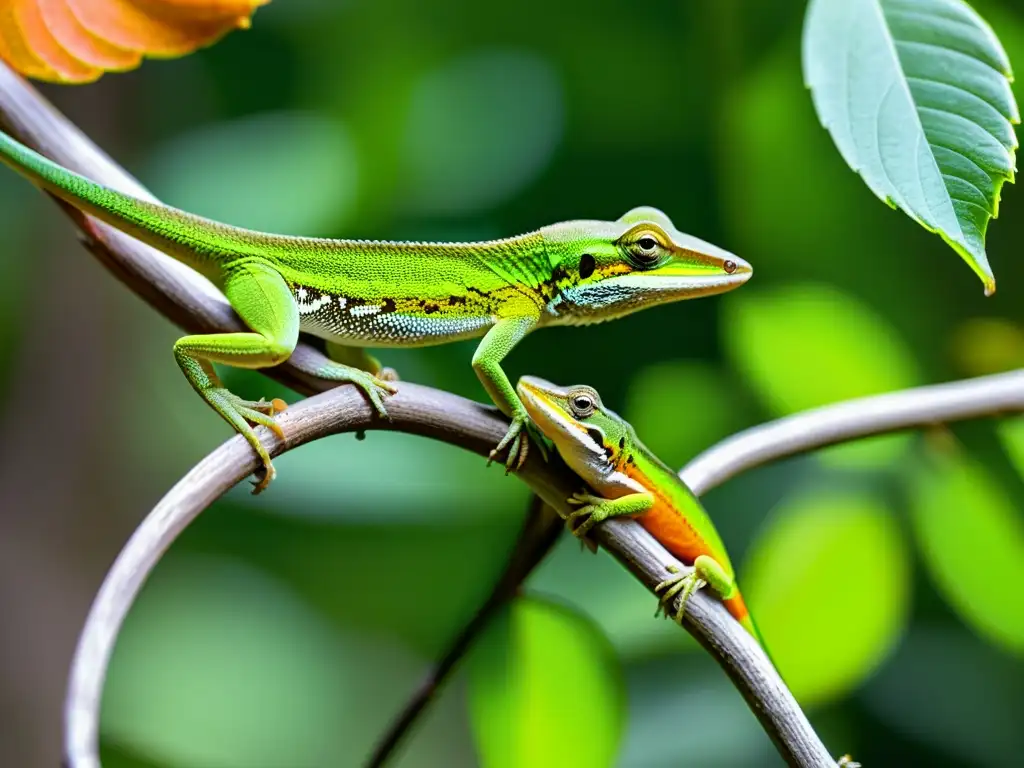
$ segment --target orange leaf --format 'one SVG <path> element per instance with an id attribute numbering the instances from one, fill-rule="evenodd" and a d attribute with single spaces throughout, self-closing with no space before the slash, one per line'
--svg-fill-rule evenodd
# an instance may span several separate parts
<path id="1" fill-rule="evenodd" d="M 57 82 L 91 82 L 101 76 L 102 70 L 88 65 L 69 54 L 58 42 L 47 27 L 36 0 L 14 0 L 14 16 L 27 45 L 39 59 L 55 72 Z"/>
<path id="2" fill-rule="evenodd" d="M 33 52 L 23 37 L 21 30 L 16 18 L 14 5 L 11 0 L 0 4 L 0 57 L 11 64 L 14 69 L 26 75 L 40 79 L 52 80 L 60 78 L 58 74 L 37 56 Z"/>
<path id="3" fill-rule="evenodd" d="M 55 38 L 71 55 L 88 64 L 106 70 L 115 70 L 124 71 L 138 66 L 141 60 L 140 53 L 117 47 L 90 33 L 78 20 L 71 11 L 66 0 L 38 0 L 40 9 L 46 25 Z"/>
<path id="4" fill-rule="evenodd" d="M 266 4 L 270 0 L 133 0 L 135 5 L 155 16 L 170 20 L 202 20 L 209 21 L 236 20 L 247 26 L 248 19 L 259 7 Z"/>
<path id="5" fill-rule="evenodd" d="M 161 57 L 180 56 L 212 43 L 233 29 L 249 27 L 251 14 L 270 0 L 0 0 L 0 58 L 8 62 L 16 71 L 31 77 L 59 82 L 85 82 L 96 79 L 105 71 L 131 69 L 140 63 L 142 56 Z"/>
<path id="6" fill-rule="evenodd" d="M 207 42 L 211 42 L 227 30 L 221 25 L 199 22 L 188 23 L 167 21 L 144 11 L 129 0 L 68 0 L 70 8 L 81 24 L 93 34 L 119 47 L 158 56 L 179 56 L 193 51 Z"/>

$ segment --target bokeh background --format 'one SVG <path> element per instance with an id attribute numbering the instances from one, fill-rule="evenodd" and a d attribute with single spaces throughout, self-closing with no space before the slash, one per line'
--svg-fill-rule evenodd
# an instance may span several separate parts
<path id="1" fill-rule="evenodd" d="M 847 167 L 818 123 L 799 71 L 803 3 L 661 0 L 640 4 L 571 1 L 492 4 L 279 0 L 256 14 L 253 27 L 199 53 L 77 88 L 42 87 L 59 107 L 166 202 L 235 224 L 296 234 L 426 239 L 498 238 L 566 218 L 615 218 L 638 203 L 661 206 L 680 228 L 734 251 L 755 264 L 755 279 L 732 295 L 651 310 L 608 325 L 535 333 L 508 358 L 506 371 L 595 386 L 665 461 L 678 467 L 720 438 L 773 417 L 844 398 L 1019 367 L 1024 359 L 1021 194 L 1009 186 L 989 241 L 999 292 L 985 300 L 980 282 L 943 242 L 879 202 Z M 433 659 L 488 592 L 520 525 L 529 498 L 524 485 L 474 456 L 408 436 L 375 433 L 327 439 L 280 458 L 273 490 L 255 500 L 241 488 L 204 514 L 163 561 L 121 634 L 103 704 L 104 764 L 116 768 L 241 768 L 357 765 Z M 765 467 L 730 482 L 707 498 L 776 661 L 831 750 L 852 752 L 867 765 L 1011 766 L 1024 754 L 1024 484 L 1024 422 L 1007 418 L 875 440 Z M 170 355 L 179 332 L 117 283 L 83 250 L 52 203 L 6 171 L 0 182 L 0 766 L 54 766 L 60 757 L 60 708 L 71 651 L 96 587 L 131 530 L 178 477 L 231 433 L 189 388 Z M 477 765 L 471 724 L 502 714 L 472 691 L 491 654 L 507 654 L 508 672 L 527 687 L 519 707 L 536 707 L 534 733 L 555 722 L 565 747 L 597 741 L 615 746 L 617 766 L 772 766 L 780 761 L 739 695 L 688 635 L 653 617 L 654 600 L 603 552 L 592 556 L 567 537 L 527 585 L 543 601 L 519 616 L 530 641 L 497 632 L 456 676 L 396 762 L 403 767 Z M 403 377 L 482 400 L 466 344 L 382 355 Z M 1024 62 L 1024 12 L 1008 1 L 975 3 L 1002 37 L 1013 62 Z M 257 374 L 229 371 L 228 384 L 244 394 L 294 396 Z M 595 721 L 589 709 L 620 690 L 623 708 Z M 582 618 L 560 622 L 541 606 L 554 604 Z"/>

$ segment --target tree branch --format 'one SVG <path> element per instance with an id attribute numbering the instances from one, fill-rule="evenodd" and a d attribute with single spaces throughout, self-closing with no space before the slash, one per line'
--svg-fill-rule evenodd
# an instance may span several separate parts
<path id="1" fill-rule="evenodd" d="M 110 655 L 123 620 L 150 571 L 175 538 L 201 511 L 256 469 L 257 459 L 242 438 L 236 436 L 211 453 L 176 485 L 137 529 L 110 570 L 94 603 L 76 651 L 66 705 L 66 760 L 75 768 L 98 766 L 98 725 L 100 697 Z M 449 442 L 484 455 L 506 432 L 507 424 L 495 409 L 406 382 L 388 404 L 394 421 L 380 422 L 352 386 L 336 387 L 314 375 L 326 358 L 302 341 L 288 362 L 264 372 L 302 393 L 325 392 L 292 407 L 279 419 L 288 441 L 283 446 L 264 429 L 259 432 L 273 455 L 330 434 L 371 429 L 396 429 Z M 787 688 L 757 645 L 714 598 L 699 592 L 688 602 L 686 627 L 728 672 L 787 761 L 794 766 L 828 766 L 835 765 Z M 190 333 L 238 330 L 243 327 L 227 303 L 204 278 L 168 257 L 68 207 L 61 206 L 81 230 L 88 248 L 113 274 L 165 316 Z M 0 63 L 0 122 L 16 137 L 64 165 L 109 186 L 143 197 L 152 197 L 6 66 Z M 596 529 L 593 536 L 650 588 L 668 575 L 667 565 L 680 565 L 634 521 L 612 520 Z M 580 480 L 559 464 L 543 465 L 534 455 L 519 476 L 562 515 L 570 511 L 564 501 Z"/>
<path id="2" fill-rule="evenodd" d="M 120 626 L 146 578 L 171 543 L 200 512 L 258 468 L 258 459 L 239 435 L 218 447 L 178 482 L 136 530 L 109 572 L 93 604 L 73 662 L 67 702 L 67 761 L 74 768 L 98 767 L 97 753 L 99 704 L 104 677 Z M 459 397 L 405 382 L 388 402 L 393 421 L 381 422 L 352 387 L 340 387 L 300 402 L 278 417 L 286 436 L 286 445 L 262 428 L 258 432 L 271 454 L 275 456 L 316 439 L 337 433 L 384 428 L 432 437 L 486 455 L 508 426 L 496 411 Z M 713 596 L 698 592 L 688 602 L 686 628 L 708 649 L 736 684 L 788 763 L 795 766 L 835 766 L 798 705 L 756 643 Z M 594 538 L 650 588 L 669 576 L 668 565 L 681 565 L 634 521 L 609 521 L 594 532 Z M 565 500 L 581 484 L 578 478 L 561 464 L 544 464 L 534 452 L 518 476 L 563 516 L 572 510 Z"/>
<path id="3" fill-rule="evenodd" d="M 722 441 L 692 460 L 680 471 L 679 476 L 698 496 L 745 471 L 780 459 L 861 438 L 946 423 L 1020 412 L 1024 409 L 1024 371 L 1012 371 L 983 377 L 920 387 L 847 401 L 799 413 L 740 432 Z"/>
<path id="4" fill-rule="evenodd" d="M 515 595 L 525 579 L 545 557 L 559 537 L 564 527 L 560 517 L 536 495 L 532 495 L 523 527 L 516 541 L 506 566 L 487 599 L 449 645 L 448 649 L 434 666 L 379 741 L 367 763 L 367 768 L 381 768 L 393 754 L 414 724 L 435 698 L 454 668 L 494 617 Z"/>

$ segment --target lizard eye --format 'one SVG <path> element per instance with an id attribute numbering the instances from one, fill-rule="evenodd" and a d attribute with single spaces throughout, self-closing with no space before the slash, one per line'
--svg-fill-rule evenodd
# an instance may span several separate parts
<path id="1" fill-rule="evenodd" d="M 595 398 L 588 392 L 582 391 L 573 394 L 570 398 L 570 404 L 576 418 L 585 418 L 593 413 L 595 409 Z"/>
<path id="2" fill-rule="evenodd" d="M 661 259 L 661 247 L 659 241 L 653 234 L 647 233 L 643 233 L 633 244 L 630 250 L 632 257 L 639 267 L 651 267 Z"/>
<path id="3" fill-rule="evenodd" d="M 730 274 L 734 273 L 737 268 L 737 266 L 735 262 L 731 260 L 726 260 L 723 264 L 723 268 L 726 273 Z"/>

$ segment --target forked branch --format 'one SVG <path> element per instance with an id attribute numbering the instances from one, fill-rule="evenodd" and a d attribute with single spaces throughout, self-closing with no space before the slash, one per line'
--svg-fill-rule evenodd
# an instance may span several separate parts
<path id="1" fill-rule="evenodd" d="M 209 455 L 175 486 L 134 533 L 100 588 L 80 640 L 72 670 L 66 706 L 66 759 L 73 768 L 98 766 L 98 725 L 100 697 L 110 655 L 123 620 L 150 571 L 180 532 L 205 508 L 256 469 L 256 458 L 242 438 L 235 436 Z M 380 422 L 353 387 L 330 388 L 334 385 L 314 375 L 325 359 L 314 347 L 301 342 L 289 362 L 265 372 L 303 394 L 323 393 L 294 406 L 281 416 L 287 447 L 261 429 L 261 436 L 274 455 L 331 434 L 372 429 L 394 429 L 438 439 L 484 455 L 505 433 L 508 424 L 494 409 L 445 393 L 405 382 L 389 404 L 393 422 Z M 714 598 L 698 593 L 688 603 L 686 627 L 730 675 L 787 762 L 796 766 L 835 766 L 789 691 L 757 645 Z M 116 277 L 177 325 L 191 333 L 237 330 L 242 326 L 227 303 L 204 278 L 158 252 L 70 208 L 63 207 L 82 232 L 87 246 Z M 100 182 L 143 197 L 149 194 L 31 88 L 0 62 L 0 124 L 20 140 L 57 161 Z M 742 469 L 815 446 L 791 432 L 793 427 L 767 425 L 733 441 L 729 449 L 713 449 L 698 460 L 684 476 L 699 494 Z M 615 519 L 599 527 L 592 536 L 650 588 L 669 575 L 667 566 L 679 564 L 635 522 Z M 871 431 L 855 428 L 855 414 L 844 416 L 849 437 L 954 418 L 952 403 L 970 395 L 964 388 L 976 387 L 988 397 L 1000 397 L 998 408 L 973 408 L 971 415 L 1023 408 L 1024 402 L 1013 401 L 1007 389 L 1024 389 L 1008 375 L 947 386 L 939 395 L 950 397 L 946 414 L 920 415 L 902 424 L 890 413 L 889 423 L 878 416 Z M 533 456 L 520 476 L 544 500 L 562 514 L 569 512 L 565 500 L 580 480 L 559 464 L 544 465 Z M 839 434 L 825 409 L 808 423 L 825 442 Z M 893 411 L 910 403 L 898 400 L 891 404 Z M 772 439 L 780 443 L 773 456 Z"/>

